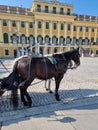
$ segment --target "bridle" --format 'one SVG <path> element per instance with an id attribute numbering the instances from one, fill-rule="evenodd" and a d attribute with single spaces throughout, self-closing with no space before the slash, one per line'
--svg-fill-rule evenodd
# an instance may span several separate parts
<path id="1" fill-rule="evenodd" d="M 81 63 L 76 64 L 74 60 L 73 61 L 71 58 L 68 62 L 68 65 L 66 65 L 67 69 L 76 69 L 79 65 Z M 67 61 L 67 60 L 62 52 L 62 57 L 64 61 Z M 73 62 L 74 61 L 74 64 Z"/>

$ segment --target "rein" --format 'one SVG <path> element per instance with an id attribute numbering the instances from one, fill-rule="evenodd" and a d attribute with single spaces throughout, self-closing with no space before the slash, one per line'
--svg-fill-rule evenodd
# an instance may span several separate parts
<path id="1" fill-rule="evenodd" d="M 45 57 L 44 60 L 45 64 L 45 68 L 46 72 L 45 70 L 46 74 L 46 78 L 45 83 L 45 87 L 46 89 L 47 77 L 47 65 Z"/>
<path id="2" fill-rule="evenodd" d="M 2 65 L 7 72 L 10 73 L 10 72 L 6 67 L 0 59 L 1 66 Z"/>

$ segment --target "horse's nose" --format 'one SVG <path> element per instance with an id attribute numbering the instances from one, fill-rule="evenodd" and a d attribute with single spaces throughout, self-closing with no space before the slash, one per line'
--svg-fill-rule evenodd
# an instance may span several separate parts
<path id="1" fill-rule="evenodd" d="M 80 64 L 80 62 L 78 62 L 77 66 L 81 65 Z"/>

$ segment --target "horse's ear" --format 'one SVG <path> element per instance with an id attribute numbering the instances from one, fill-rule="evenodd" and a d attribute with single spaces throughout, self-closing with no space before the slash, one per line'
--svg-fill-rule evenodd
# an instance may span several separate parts
<path id="1" fill-rule="evenodd" d="M 82 55 L 82 50 L 79 46 L 77 49 L 81 58 Z"/>
<path id="2" fill-rule="evenodd" d="M 77 49 L 79 52 L 80 48 L 80 47 L 78 47 Z"/>

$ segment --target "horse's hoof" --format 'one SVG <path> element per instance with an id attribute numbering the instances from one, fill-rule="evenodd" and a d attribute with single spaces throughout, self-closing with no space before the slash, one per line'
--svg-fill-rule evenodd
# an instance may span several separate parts
<path id="1" fill-rule="evenodd" d="M 23 102 L 24 106 L 28 106 L 28 102 Z"/>
<path id="2" fill-rule="evenodd" d="M 46 91 L 49 91 L 48 87 L 47 89 L 46 87 Z"/>
<path id="3" fill-rule="evenodd" d="M 61 99 L 60 98 L 56 98 L 57 101 L 61 101 Z"/>
<path id="4" fill-rule="evenodd" d="M 32 104 L 30 103 L 29 102 L 28 107 L 32 107 Z"/>
<path id="5" fill-rule="evenodd" d="M 55 97 L 57 101 L 60 101 L 61 100 L 58 94 L 55 94 Z"/>
<path id="6" fill-rule="evenodd" d="M 49 93 L 53 93 L 54 92 L 50 90 Z"/>

